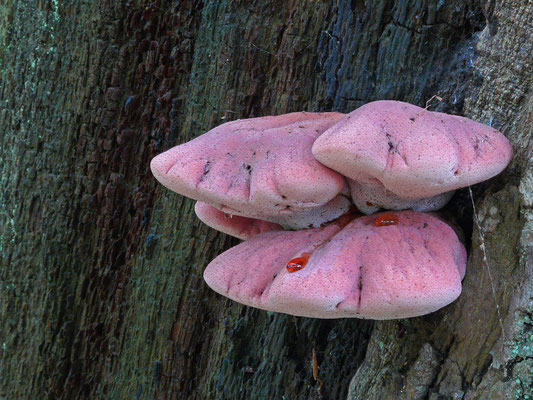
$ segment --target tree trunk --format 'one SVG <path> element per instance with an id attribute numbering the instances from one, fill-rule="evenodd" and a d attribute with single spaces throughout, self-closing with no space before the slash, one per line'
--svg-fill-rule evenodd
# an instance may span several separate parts
<path id="1" fill-rule="evenodd" d="M 530 132 L 533 121 L 533 3 L 529 0 L 493 0 L 479 4 L 473 0 L 280 1 L 120 0 L 4 0 L 0 6 L 0 195 L 0 399 L 361 399 L 531 399 L 532 338 L 533 140 Z M 444 100 L 429 103 L 432 109 L 464 115 L 499 128 L 512 142 L 516 153 L 510 167 L 500 177 L 473 187 L 474 215 L 468 189 L 460 191 L 443 213 L 452 214 L 465 233 L 469 257 L 463 293 L 457 302 L 429 316 L 395 321 L 321 320 L 294 317 L 252 309 L 227 300 L 209 290 L 202 279 L 203 269 L 212 258 L 238 241 L 205 227 L 194 216 L 192 202 L 159 186 L 148 169 L 151 157 L 229 120 L 304 110 L 348 112 L 369 101 L 388 98 L 424 105 L 435 94 Z M 321 383 L 312 379 L 312 350 L 316 352 Z"/>

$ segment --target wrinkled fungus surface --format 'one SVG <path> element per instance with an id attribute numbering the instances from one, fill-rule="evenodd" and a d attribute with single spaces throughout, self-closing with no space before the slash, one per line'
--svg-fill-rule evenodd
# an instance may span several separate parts
<path id="1" fill-rule="evenodd" d="M 385 226 L 375 226 L 376 215 L 357 218 L 343 228 L 336 222 L 325 227 L 291 232 L 283 231 L 262 233 L 220 255 L 207 266 L 204 277 L 209 286 L 219 293 L 241 303 L 267 310 L 302 316 L 321 318 L 355 317 L 378 319 L 404 318 L 426 314 L 447 305 L 458 297 L 461 291 L 461 280 L 465 273 L 466 251 L 449 225 L 430 215 L 410 211 L 394 212 L 397 224 Z M 311 253 L 304 268 L 290 272 L 286 266 L 305 253 Z"/>
<path id="2" fill-rule="evenodd" d="M 440 209 L 448 202 L 456 189 L 488 179 L 502 171 L 511 159 L 512 149 L 507 139 L 496 130 L 466 118 L 428 111 L 413 105 L 396 101 L 377 101 L 365 105 L 347 115 L 336 113 L 297 113 L 235 121 L 224 124 L 189 142 L 173 148 L 153 159 L 151 165 L 155 177 L 171 190 L 197 200 L 195 212 L 202 221 L 213 228 L 247 241 L 221 254 L 207 266 L 203 278 L 213 290 L 238 302 L 262 309 L 309 317 L 332 318 L 352 317 L 382 319 L 414 317 L 432 312 L 452 302 L 459 296 L 466 263 L 466 252 L 452 228 L 434 216 L 420 212 Z M 380 209 L 413 211 L 391 211 L 365 216 Z"/>
<path id="3" fill-rule="evenodd" d="M 393 209 L 411 208 L 420 211 L 438 210 L 452 197 L 450 191 L 486 180 L 501 172 L 508 164 L 512 156 L 512 149 L 508 140 L 498 131 L 490 127 L 463 117 L 428 111 L 414 105 L 397 101 L 384 100 L 369 103 L 355 110 L 329 129 L 315 141 L 312 151 L 317 160 L 348 178 L 353 201 L 359 209 L 365 213 L 375 212 L 378 208 Z"/>
<path id="4" fill-rule="evenodd" d="M 343 214 L 351 205 L 351 200 L 340 193 L 345 185 L 344 177 L 319 163 L 312 155 L 311 148 L 316 138 L 332 125 L 340 120 L 344 115 L 339 113 L 310 113 L 300 112 L 274 117 L 266 117 L 234 121 L 219 126 L 189 142 L 175 147 L 159 155 L 152 160 L 151 167 L 155 177 L 164 185 L 175 192 L 208 204 L 225 213 L 270 221 L 293 229 L 306 227 L 310 224 L 318 226 Z"/>

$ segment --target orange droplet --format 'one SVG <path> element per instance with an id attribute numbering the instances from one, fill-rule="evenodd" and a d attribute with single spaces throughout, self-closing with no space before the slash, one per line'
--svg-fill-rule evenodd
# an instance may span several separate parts
<path id="1" fill-rule="evenodd" d="M 294 258 L 288 262 L 286 268 L 289 273 L 296 272 L 304 268 L 307 263 L 310 256 L 310 253 L 303 253 L 302 256 Z"/>
<path id="2" fill-rule="evenodd" d="M 399 224 L 398 223 L 398 217 L 395 215 L 391 213 L 386 213 L 381 215 L 376 218 L 375 223 L 377 227 L 395 225 Z"/>

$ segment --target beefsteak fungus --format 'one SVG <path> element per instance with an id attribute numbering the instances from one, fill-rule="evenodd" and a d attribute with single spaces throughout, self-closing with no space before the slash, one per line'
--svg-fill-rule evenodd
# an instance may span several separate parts
<path id="1" fill-rule="evenodd" d="M 234 121 L 223 124 L 187 143 L 175 147 L 159 155 L 152 160 L 151 167 L 154 176 L 164 185 L 175 192 L 208 204 L 225 213 L 270 221 L 291 229 L 298 229 L 311 225 L 318 226 L 343 214 L 351 206 L 351 199 L 340 193 L 346 183 L 342 176 L 321 164 L 312 156 L 311 147 L 318 136 L 345 115 L 338 113 L 314 113 L 298 112 L 275 117 L 265 117 Z"/>
<path id="2" fill-rule="evenodd" d="M 486 180 L 500 173 L 508 164 L 512 156 L 512 148 L 506 137 L 493 128 L 463 117 L 428 111 L 414 105 L 397 101 L 384 100 L 369 103 L 355 110 L 329 129 L 315 141 L 312 150 L 317 160 L 348 178 L 352 199 L 357 207 L 367 215 L 380 209 L 414 209 L 420 211 L 436 210 L 444 206 L 456 189 Z"/>
<path id="3" fill-rule="evenodd" d="M 512 150 L 506 138 L 496 130 L 466 118 L 433 112 L 400 101 L 377 101 L 363 106 L 347 115 L 336 113 L 297 113 L 235 121 L 224 124 L 189 142 L 171 149 L 153 159 L 151 165 L 155 177 L 169 189 L 197 200 L 195 210 L 198 217 L 213 228 L 247 241 L 226 251 L 210 263 L 203 274 L 208 285 L 219 293 L 241 303 L 262 309 L 315 318 L 351 317 L 381 319 L 414 317 L 432 312 L 452 302 L 459 296 L 466 263 L 466 252 L 452 228 L 434 216 L 415 211 L 388 212 L 366 216 L 354 215 L 352 202 L 363 212 L 369 214 L 381 208 L 397 210 L 409 208 L 420 211 L 436 210 L 445 205 L 455 189 L 488 179 L 502 171 L 511 160 Z"/>
<path id="4" fill-rule="evenodd" d="M 219 231 L 243 240 L 246 240 L 260 233 L 277 230 L 284 230 L 280 225 L 270 222 L 257 219 L 228 214 L 223 212 L 208 204 L 200 202 L 196 202 L 195 207 L 195 212 L 198 218 L 207 225 L 212 228 Z"/>
<path id="5" fill-rule="evenodd" d="M 393 319 L 419 316 L 438 310 L 456 299 L 461 291 L 461 281 L 465 272 L 466 252 L 452 228 L 437 218 L 428 214 L 411 211 L 388 213 L 387 217 L 394 223 L 383 224 L 379 214 L 357 218 L 345 226 L 335 222 L 324 227 L 295 231 L 274 231 L 259 234 L 221 254 L 208 265 L 204 273 L 204 279 L 213 290 L 240 303 L 266 310 L 316 318 L 331 318 L 352 317 L 376 319 Z"/>

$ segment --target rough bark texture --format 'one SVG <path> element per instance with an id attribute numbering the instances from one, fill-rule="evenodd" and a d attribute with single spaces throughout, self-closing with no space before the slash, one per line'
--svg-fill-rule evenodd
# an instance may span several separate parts
<path id="1" fill-rule="evenodd" d="M 0 6 L 0 352 L 0 399 L 320 399 L 531 399 L 532 340 L 533 174 L 533 81 L 533 3 L 529 0 L 493 0 L 481 3 L 455 0 L 217 1 L 43 0 L 4 0 Z M 346 112 L 371 100 L 391 98 L 423 105 L 436 93 L 444 99 L 431 108 L 462 114 L 501 129 L 513 143 L 517 156 L 501 177 L 473 188 L 477 219 L 466 190 L 459 192 L 447 209 L 466 233 L 469 259 L 463 294 L 457 302 L 427 317 L 385 322 L 354 320 L 321 321 L 262 312 L 238 305 L 211 292 L 200 278 L 206 263 L 235 241 L 202 225 L 193 215 L 192 202 L 157 186 L 147 167 L 153 155 L 228 120 L 301 110 Z M 312 350 L 316 350 L 322 387 L 312 378 Z"/>

